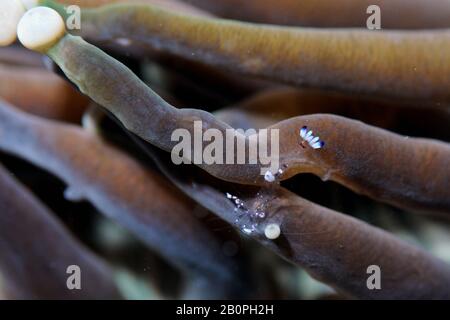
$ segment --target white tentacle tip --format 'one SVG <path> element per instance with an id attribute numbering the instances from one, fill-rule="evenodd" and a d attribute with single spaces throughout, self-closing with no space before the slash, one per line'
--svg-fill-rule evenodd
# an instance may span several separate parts
<path id="1" fill-rule="evenodd" d="M 265 237 L 271 240 L 277 239 L 280 235 L 281 234 L 281 230 L 279 225 L 275 223 L 271 223 L 266 226 L 264 230 Z"/>
<path id="2" fill-rule="evenodd" d="M 13 43 L 16 39 L 16 34 L 17 26 L 21 18 L 25 12 L 25 8 L 20 0 L 0 0 L 0 46 L 7 46 Z"/>
<path id="3" fill-rule="evenodd" d="M 20 41 L 24 46 L 31 50 L 44 52 L 55 44 L 65 33 L 65 25 L 63 20 L 59 13 L 52 9 L 47 7 L 35 7 L 25 13 L 18 25 L 17 34 Z"/>

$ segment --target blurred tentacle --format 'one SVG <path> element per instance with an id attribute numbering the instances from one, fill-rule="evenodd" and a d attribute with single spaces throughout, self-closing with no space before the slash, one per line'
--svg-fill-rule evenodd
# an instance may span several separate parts
<path id="1" fill-rule="evenodd" d="M 292 117 L 318 113 L 326 113 L 338 115 L 348 118 L 358 120 L 371 125 L 406 135 L 423 136 L 450 142 L 450 131 L 447 127 L 450 122 L 450 110 L 437 104 L 434 109 L 427 106 L 423 107 L 420 103 L 403 103 L 399 101 L 386 100 L 363 96 L 335 93 L 313 90 L 301 90 L 293 88 L 278 88 L 258 93 L 240 102 L 214 112 L 214 116 L 236 128 L 247 129 L 251 128 L 262 129 Z"/>
<path id="2" fill-rule="evenodd" d="M 0 47 L 0 64 L 7 64 L 19 66 L 36 67 L 44 67 L 43 59 L 43 55 L 28 50 L 17 46 L 12 46 L 8 47 Z"/>
<path id="3" fill-rule="evenodd" d="M 290 25 L 316 27 L 328 27 L 332 28 L 353 27 L 366 28 L 366 22 L 369 16 L 366 12 L 369 6 L 376 5 L 381 8 L 381 21 L 383 29 L 413 29 L 446 28 L 450 27 L 450 7 L 447 0 L 433 0 L 429 1 L 415 0 L 343 0 L 339 1 L 325 0 L 250 0 L 243 1 L 237 0 L 183 0 L 187 3 L 193 4 L 222 17 L 241 20 L 282 25 Z"/>
<path id="4" fill-rule="evenodd" d="M 86 199 L 107 216 L 113 219 L 131 231 L 146 244 L 189 275 L 208 280 L 216 289 L 211 292 L 216 298 L 225 297 L 232 292 L 237 293 L 241 290 L 241 270 L 238 262 L 224 254 L 218 240 L 208 228 L 192 215 L 193 203 L 187 198 L 177 193 L 176 189 L 154 172 L 144 167 L 140 163 L 85 131 L 76 127 L 33 117 L 2 103 L 0 107 L 0 149 L 23 158 L 45 169 L 59 177 L 69 185 L 65 195 L 72 200 Z"/>
<path id="5" fill-rule="evenodd" d="M 23 299 L 117 299 L 121 298 L 113 279 L 113 271 L 101 260 L 71 236 L 68 230 L 54 217 L 52 213 L 23 186 L 12 177 L 4 168 L 0 166 L 0 270 L 8 298 Z M 72 265 L 80 266 L 81 272 L 81 290 L 69 290 L 66 283 L 69 276 L 65 271 Z"/>
<path id="6" fill-rule="evenodd" d="M 0 64 L 0 96 L 9 102 L 31 113 L 49 118 L 58 119 L 73 122 L 79 122 L 84 111 L 88 103 L 89 99 L 78 92 L 68 83 L 56 75 L 44 69 L 32 67 L 11 66 Z"/>

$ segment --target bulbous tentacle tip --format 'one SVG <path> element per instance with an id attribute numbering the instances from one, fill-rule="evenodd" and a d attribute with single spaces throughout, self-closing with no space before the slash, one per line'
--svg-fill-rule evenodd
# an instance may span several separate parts
<path id="1" fill-rule="evenodd" d="M 25 13 L 19 23 L 17 29 L 17 35 L 21 43 L 28 49 L 41 52 L 45 52 L 55 44 L 65 33 L 65 25 L 63 20 L 59 13 L 52 9 L 47 7 L 35 7 Z"/>
<path id="2" fill-rule="evenodd" d="M 280 227 L 279 225 L 275 223 L 271 223 L 266 226 L 264 230 L 264 233 L 267 239 L 274 240 L 278 238 L 280 236 L 281 232 Z"/>
<path id="3" fill-rule="evenodd" d="M 20 0 L 0 0 L 0 46 L 7 46 L 13 43 L 16 39 L 16 34 L 17 26 L 21 18 L 25 12 L 25 8 Z"/>

